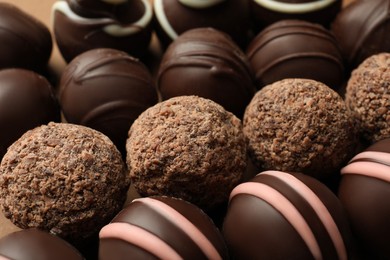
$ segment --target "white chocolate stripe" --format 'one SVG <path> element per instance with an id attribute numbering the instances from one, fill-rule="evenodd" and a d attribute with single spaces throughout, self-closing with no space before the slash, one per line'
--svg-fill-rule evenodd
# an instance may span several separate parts
<path id="1" fill-rule="evenodd" d="M 278 1 L 272 0 L 254 0 L 256 3 L 265 8 L 274 11 L 284 13 L 296 14 L 312 12 L 325 8 L 335 2 L 337 0 L 319 0 L 317 1 L 313 0 L 312 2 L 304 3 L 286 3 Z"/>
<path id="2" fill-rule="evenodd" d="M 178 36 L 177 32 L 173 29 L 168 20 L 164 11 L 163 2 L 163 0 L 154 0 L 154 11 L 157 19 L 160 25 L 167 35 L 173 40 L 177 38 Z"/>
<path id="3" fill-rule="evenodd" d="M 296 191 L 308 202 L 322 222 L 330 236 L 335 247 L 338 255 L 338 259 L 342 260 L 346 260 L 348 259 L 346 250 L 344 242 L 340 232 L 333 218 L 326 207 L 323 203 L 313 191 L 302 182 L 298 179 L 292 175 L 283 172 L 275 171 L 265 171 L 259 175 L 269 175 L 277 178 L 283 181 L 287 185 Z"/>
<path id="4" fill-rule="evenodd" d="M 355 160 L 366 159 L 370 159 L 378 161 L 378 163 L 381 162 L 385 163 L 389 165 L 390 165 L 390 153 L 382 152 L 370 151 L 366 151 L 356 155 L 356 156 L 352 158 L 350 162 L 352 162 Z"/>
<path id="5" fill-rule="evenodd" d="M 341 173 L 344 174 L 356 174 L 363 175 L 376 178 L 390 183 L 390 167 L 385 165 L 373 162 L 356 161 L 356 162 L 351 163 L 341 169 Z"/>
<path id="6" fill-rule="evenodd" d="M 169 221 L 180 229 L 184 231 L 198 246 L 206 256 L 209 259 L 217 260 L 222 259 L 219 253 L 213 245 L 203 233 L 192 223 L 186 218 L 174 209 L 166 204 L 158 200 L 150 198 L 141 198 L 133 200 L 139 202 L 144 203 L 163 216 Z"/>
<path id="7" fill-rule="evenodd" d="M 99 237 L 100 239 L 109 238 L 114 238 L 123 240 L 140 248 L 152 254 L 160 259 L 166 259 L 179 260 L 183 259 L 178 253 L 167 244 L 159 238 L 153 234 L 141 228 L 131 224 L 127 223 L 115 222 L 117 223 L 111 223 L 105 226 L 100 230 Z"/>
<path id="8" fill-rule="evenodd" d="M 227 0 L 177 0 L 181 3 L 186 6 L 193 8 L 199 9 L 208 8 L 216 5 Z"/>
<path id="9" fill-rule="evenodd" d="M 310 251 L 315 259 L 322 259 L 322 255 L 317 241 L 316 240 L 314 235 L 306 221 L 292 203 L 287 199 L 278 191 L 262 183 L 251 182 L 247 182 L 239 185 L 234 188 L 230 195 L 230 200 L 235 196 L 239 194 L 247 194 L 255 196 L 263 200 L 269 204 L 273 207 L 294 227 L 297 232 L 301 237 L 308 247 Z"/>

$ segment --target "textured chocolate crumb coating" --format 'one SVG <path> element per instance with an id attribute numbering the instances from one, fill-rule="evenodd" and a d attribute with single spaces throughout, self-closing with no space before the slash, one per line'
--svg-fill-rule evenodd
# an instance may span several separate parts
<path id="1" fill-rule="evenodd" d="M 345 98 L 347 106 L 352 112 L 359 130 L 363 137 L 371 143 L 390 137 L 390 53 L 379 53 L 368 58 L 354 70 L 347 84 Z"/>
<path id="2" fill-rule="evenodd" d="M 348 111 L 342 98 L 334 91 L 322 83 L 307 79 L 286 79 L 274 83 L 265 87 L 256 94 L 247 108 L 243 119 L 244 133 L 249 141 L 249 151 L 253 161 L 259 167 L 266 170 L 270 169 L 295 172 L 302 172 L 318 178 L 326 178 L 337 172 L 344 162 L 352 156 L 356 143 L 356 136 L 352 118 Z"/>
<path id="3" fill-rule="evenodd" d="M 164 195 L 182 198 L 199 206 L 203 209 L 207 210 L 220 203 L 227 201 L 230 190 L 241 181 L 246 165 L 246 145 L 241 125 L 241 121 L 232 114 L 213 101 L 195 96 L 181 96 L 166 100 L 148 109 L 140 115 L 129 130 L 129 137 L 127 141 L 127 163 L 130 173 L 132 182 L 141 196 L 154 195 Z"/>
<path id="4" fill-rule="evenodd" d="M 78 244 L 95 234 L 102 226 L 109 222 L 121 208 L 126 198 L 126 194 L 129 184 L 129 180 L 124 163 L 119 152 L 108 137 L 92 129 L 82 126 L 65 123 L 51 123 L 36 128 L 27 132 L 9 148 L 0 165 L 0 198 L 1 208 L 4 214 L 8 218 L 16 225 L 22 228 L 36 227 L 57 235 L 73 243 Z"/>

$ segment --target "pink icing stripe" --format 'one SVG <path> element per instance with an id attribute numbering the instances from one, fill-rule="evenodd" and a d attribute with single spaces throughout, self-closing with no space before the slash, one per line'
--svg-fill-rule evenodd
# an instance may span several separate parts
<path id="1" fill-rule="evenodd" d="M 353 162 L 343 168 L 341 171 L 342 174 L 358 174 L 376 178 L 383 180 L 387 182 L 390 182 L 390 167 L 382 164 L 371 162 L 366 162 L 356 161 L 358 162 Z"/>
<path id="2" fill-rule="evenodd" d="M 197 227 L 186 218 L 174 209 L 166 204 L 158 200 L 150 198 L 142 198 L 133 200 L 136 201 L 141 202 L 146 204 L 152 208 L 157 212 L 162 215 L 168 220 L 186 233 L 199 247 L 202 251 L 207 257 L 209 259 L 218 260 L 222 259 L 222 258 L 211 242 L 207 238 Z"/>
<path id="3" fill-rule="evenodd" d="M 99 239 L 106 238 L 115 238 L 120 239 L 137 246 L 154 255 L 160 259 L 173 259 L 178 260 L 183 258 L 167 244 L 159 238 L 151 233 L 137 226 L 126 223 L 117 222 L 115 223 L 111 223 L 107 225 L 102 228 L 99 234 Z"/>
<path id="4" fill-rule="evenodd" d="M 281 215 L 285 217 L 288 222 L 293 226 L 304 241 L 315 259 L 322 259 L 322 255 L 318 244 L 313 233 L 308 225 L 302 216 L 292 203 L 276 190 L 262 183 L 251 182 L 247 182 L 239 185 L 234 188 L 230 195 L 230 200 L 235 196 L 241 194 L 247 194 L 255 196 L 263 200 L 269 204 L 277 210 Z"/>
<path id="5" fill-rule="evenodd" d="M 389 166 L 390 164 L 390 153 L 380 152 L 371 151 L 367 151 L 358 154 L 353 158 L 352 158 L 351 162 L 353 162 L 353 160 L 363 159 L 367 158 L 383 162 L 388 164 Z"/>
<path id="6" fill-rule="evenodd" d="M 260 174 L 264 174 L 273 176 L 280 179 L 292 188 L 298 192 L 310 205 L 313 208 L 317 215 L 323 223 L 332 240 L 335 247 L 338 255 L 338 259 L 343 260 L 348 258 L 344 242 L 340 232 L 333 218 L 325 206 L 315 193 L 302 182 L 298 179 L 292 175 L 283 172 L 275 171 L 266 171 Z"/>

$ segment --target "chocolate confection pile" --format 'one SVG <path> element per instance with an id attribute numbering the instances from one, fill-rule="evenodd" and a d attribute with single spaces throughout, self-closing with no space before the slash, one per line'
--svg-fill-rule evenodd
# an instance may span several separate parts
<path id="1" fill-rule="evenodd" d="M 390 27 L 390 0 L 47 0 L 40 3 L 48 7 L 43 15 L 49 19 L 45 20 L 34 12 L 32 4 L 5 1 L 0 4 L 0 259 L 315 259 L 390 259 L 390 203 Z"/>

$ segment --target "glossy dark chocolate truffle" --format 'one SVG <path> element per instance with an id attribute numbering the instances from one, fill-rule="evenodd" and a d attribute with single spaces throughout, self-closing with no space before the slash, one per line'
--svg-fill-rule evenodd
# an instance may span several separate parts
<path id="1" fill-rule="evenodd" d="M 253 20 L 257 31 L 277 21 L 288 19 L 298 19 L 320 24 L 328 28 L 342 7 L 342 0 L 250 0 L 252 5 L 251 6 Z"/>
<path id="2" fill-rule="evenodd" d="M 364 60 L 370 56 L 382 52 L 390 52 L 390 0 L 378 0 L 360 1 L 354 1 L 343 9 L 338 15 L 332 25 L 332 30 L 339 43 L 345 59 L 347 62 L 350 69 L 357 67 Z"/>
<path id="3" fill-rule="evenodd" d="M 389 243 L 390 239 L 390 205 L 388 199 L 390 196 L 390 139 L 384 139 L 377 142 L 364 151 L 355 156 L 341 171 L 342 177 L 338 195 L 346 210 L 353 233 L 357 240 L 359 247 L 367 258 L 364 259 L 390 259 L 390 253 Z"/>
<path id="4" fill-rule="evenodd" d="M 250 22 L 249 15 L 250 17 L 249 1 L 243 0 L 208 0 L 204 1 L 194 0 L 154 0 L 154 9 L 157 25 L 156 31 L 161 42 L 166 46 L 184 32 L 190 29 L 205 27 L 212 27 L 228 34 L 238 45 L 242 47 L 246 46 L 249 38 Z"/>
<path id="5" fill-rule="evenodd" d="M 40 21 L 11 4 L 2 2 L 0 6 L 0 68 L 23 68 L 40 72 L 44 70 L 46 67 L 52 51 L 52 39 L 48 28 Z"/>
<path id="6" fill-rule="evenodd" d="M 157 102 L 157 93 L 153 79 L 148 69 L 138 60 L 120 51 L 112 49 L 94 49 L 81 54 L 68 64 L 63 73 L 61 78 L 59 90 L 59 99 L 64 117 L 68 122 L 87 126 L 96 129 L 108 136 L 117 146 L 120 151 L 124 153 L 128 130 L 133 122 L 143 111 Z"/>
<path id="7" fill-rule="evenodd" d="M 220 233 L 208 216 L 196 206 L 180 199 L 159 196 L 161 197 L 155 197 L 143 198 L 134 200 L 125 208 L 107 225 L 100 232 L 99 259 L 103 260 L 110 259 L 204 259 L 229 259 L 225 243 Z"/>
<path id="8" fill-rule="evenodd" d="M 330 31 L 320 25 L 304 21 L 296 20 L 285 20 L 275 23 L 269 26 L 259 33 L 252 41 L 248 47 L 247 52 L 248 58 L 251 64 L 256 78 L 257 86 L 261 87 L 286 78 L 306 78 L 319 81 L 334 89 L 339 89 L 344 82 L 344 67 L 342 55 L 336 40 Z"/>
<path id="9" fill-rule="evenodd" d="M 245 55 L 229 36 L 221 32 L 211 28 L 199 28 L 189 30 L 178 37 L 169 47 L 163 56 L 159 70 L 157 80 L 157 86 L 163 100 L 176 96 L 185 95 L 196 95 L 213 100 L 221 105 L 226 109 L 241 118 L 246 107 L 255 93 L 254 78 L 248 61 Z"/>
<path id="10" fill-rule="evenodd" d="M 0 258 L 6 260 L 18 259 L 19 260 L 48 260 L 52 259 L 65 260 L 83 260 L 84 258 L 73 246 L 55 235 L 36 229 L 27 229 L 12 233 L 0 239 Z"/>
<path id="11" fill-rule="evenodd" d="M 231 193 L 228 210 L 223 225 L 222 231 L 231 254 L 234 259 L 325 259 L 352 259 L 355 254 L 351 238 L 351 231 L 343 207 L 337 198 L 324 184 L 309 176 L 298 173 L 288 173 L 277 171 L 266 171 L 259 174 L 250 181 L 237 186 Z"/>
<path id="12" fill-rule="evenodd" d="M 60 121 L 60 110 L 51 85 L 44 77 L 32 71 L 23 69 L 5 69 L 0 71 L 0 158 L 6 153 L 7 148 L 25 132 L 42 124 L 45 124 L 51 121 Z"/>
<path id="13" fill-rule="evenodd" d="M 65 60 L 68 62 L 81 53 L 94 48 L 112 48 L 121 50 L 139 58 L 144 56 L 147 51 L 151 39 L 153 11 L 151 4 L 148 0 L 100 1 L 82 0 L 68 0 L 66 1 L 57 1 L 53 6 L 53 26 L 55 38 L 60 51 Z"/>

